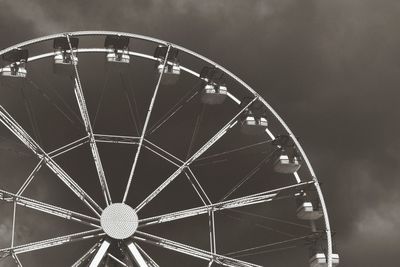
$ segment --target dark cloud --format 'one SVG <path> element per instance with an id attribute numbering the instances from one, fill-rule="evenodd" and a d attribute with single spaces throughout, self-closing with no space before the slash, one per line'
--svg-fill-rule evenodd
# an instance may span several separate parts
<path id="1" fill-rule="evenodd" d="M 400 222 L 399 213 L 399 137 L 398 108 L 400 77 L 400 36 L 398 32 L 400 5 L 395 0 L 314 1 L 276 0 L 252 1 L 163 1 L 159 0 L 143 1 L 57 1 L 38 0 L 34 1 L 2 1 L 0 11 L 0 45 L 4 47 L 31 38 L 57 32 L 94 29 L 125 31 L 153 36 L 180 44 L 215 60 L 237 74 L 263 95 L 282 116 L 300 139 L 316 170 L 326 196 L 332 225 L 336 233 L 337 245 L 343 261 L 342 266 L 357 266 L 372 267 L 381 264 L 395 266 L 397 262 L 397 248 L 400 244 L 400 238 L 396 231 Z M 0 225 L 0 232 L 4 229 L 5 225 Z"/>

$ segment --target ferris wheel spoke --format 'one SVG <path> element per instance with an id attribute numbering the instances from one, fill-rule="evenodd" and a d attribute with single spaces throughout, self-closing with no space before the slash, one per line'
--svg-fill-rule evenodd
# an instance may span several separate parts
<path id="1" fill-rule="evenodd" d="M 97 216 L 102 209 L 71 177 L 50 157 L 36 142 L 14 119 L 4 108 L 3 106 L 0 106 L 0 122 L 7 128 L 27 147 L 41 160 L 43 160 L 47 167 L 66 185 L 70 188 L 72 192 L 80 198 Z"/>
<path id="2" fill-rule="evenodd" d="M 168 222 L 204 214 L 210 211 L 218 211 L 222 210 L 238 208 L 268 202 L 274 200 L 285 198 L 292 197 L 302 190 L 314 184 L 314 180 L 300 183 L 279 188 L 243 197 L 238 198 L 203 206 L 185 210 L 152 217 L 146 218 L 139 220 L 139 227 L 144 227 L 150 225 Z"/>
<path id="3" fill-rule="evenodd" d="M 207 251 L 194 247 L 153 235 L 139 231 L 136 232 L 137 236 L 132 237 L 136 240 L 152 244 L 156 246 L 188 255 L 194 257 L 209 261 L 213 260 L 213 261 L 224 266 L 237 267 L 262 267 L 259 265 L 239 260 Z"/>
<path id="4" fill-rule="evenodd" d="M 76 212 L 45 203 L 15 194 L 0 189 L 0 200 L 13 203 L 28 208 L 59 217 L 70 220 L 97 228 L 100 228 L 99 224 L 99 219 L 92 217 Z"/>
<path id="5" fill-rule="evenodd" d="M 75 61 L 76 60 L 73 49 L 71 43 L 69 35 L 66 35 L 69 45 L 72 56 L 72 63 L 74 70 L 75 74 L 74 85 L 74 90 L 76 98 L 79 108 L 81 116 L 85 126 L 85 129 L 90 141 L 89 143 L 96 168 L 102 191 L 105 199 L 106 205 L 112 203 L 111 197 L 107 182 L 102 164 L 98 150 L 97 145 L 94 138 L 92 126 L 90 120 L 89 114 L 83 92 L 82 85 L 77 65 Z"/>
<path id="6" fill-rule="evenodd" d="M 17 255 L 37 250 L 40 250 L 58 246 L 73 242 L 85 240 L 92 238 L 99 237 L 105 235 L 104 233 L 101 233 L 101 229 L 96 229 L 67 235 L 40 241 L 30 243 L 13 247 L 2 249 L 0 249 L 0 258 L 9 256 L 13 253 Z"/>
<path id="7" fill-rule="evenodd" d="M 136 211 L 139 211 L 154 198 L 167 186 L 181 174 L 188 166 L 205 152 L 223 136 L 237 123 L 237 119 L 252 103 L 258 99 L 258 97 L 256 97 L 252 100 L 243 108 L 219 131 L 208 141 L 196 152 L 188 159 L 171 175 L 157 188 L 136 207 Z"/>
<path id="8" fill-rule="evenodd" d="M 88 260 L 100 245 L 100 242 L 96 242 L 89 250 L 78 259 L 70 266 L 73 267 L 79 267 L 87 260 Z"/>
<path id="9" fill-rule="evenodd" d="M 138 146 L 132 166 L 126 187 L 122 202 L 125 203 L 126 200 L 128 195 L 133 177 L 141 150 L 145 134 L 146 134 L 147 129 L 150 118 L 158 92 L 164 72 L 167 65 L 166 63 L 167 63 L 168 58 L 171 47 L 171 45 L 168 45 L 168 48 L 165 57 L 163 61 L 163 68 L 160 74 L 159 75 L 157 83 L 147 112 L 145 121 L 143 127 Z"/>

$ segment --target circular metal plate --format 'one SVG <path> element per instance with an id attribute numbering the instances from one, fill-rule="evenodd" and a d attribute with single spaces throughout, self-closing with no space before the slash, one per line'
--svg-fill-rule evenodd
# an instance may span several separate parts
<path id="1" fill-rule="evenodd" d="M 126 204 L 120 203 L 114 203 L 105 208 L 101 216 L 100 222 L 103 229 L 106 234 L 111 237 L 115 239 L 125 239 L 133 235 L 136 230 L 138 226 L 138 217 L 134 209 Z"/>

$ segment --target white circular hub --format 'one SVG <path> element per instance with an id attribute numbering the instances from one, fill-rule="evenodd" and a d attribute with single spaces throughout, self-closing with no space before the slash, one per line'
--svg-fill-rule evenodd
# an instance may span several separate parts
<path id="1" fill-rule="evenodd" d="M 104 209 L 100 219 L 101 225 L 105 233 L 109 236 L 115 239 L 125 239 L 133 235 L 136 230 L 138 226 L 138 217 L 134 209 L 126 204 L 120 203 L 115 203 L 110 205 Z"/>

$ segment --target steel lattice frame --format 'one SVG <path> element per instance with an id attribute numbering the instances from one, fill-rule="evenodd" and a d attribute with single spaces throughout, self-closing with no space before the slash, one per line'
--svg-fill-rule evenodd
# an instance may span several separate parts
<path id="1" fill-rule="evenodd" d="M 140 266 L 160 266 L 135 242 L 140 241 L 209 261 L 208 266 L 216 263 L 226 266 L 247 267 L 259 265 L 243 261 L 227 256 L 217 254 L 215 243 L 215 233 L 214 212 L 221 210 L 247 206 L 270 201 L 284 196 L 285 192 L 295 193 L 308 186 L 313 185 L 317 192 L 323 213 L 327 244 L 327 266 L 332 267 L 332 246 L 331 233 L 327 210 L 319 183 L 307 156 L 298 141 L 284 121 L 276 112 L 259 94 L 243 81 L 228 70 L 209 59 L 185 48 L 175 44 L 146 36 L 128 33 L 108 31 L 82 31 L 56 34 L 23 42 L 0 51 L 0 56 L 14 49 L 20 48 L 61 37 L 66 37 L 71 45 L 70 37 L 119 35 L 167 46 L 168 50 L 164 60 L 164 69 L 167 64 L 168 54 L 171 48 L 177 49 L 220 69 L 250 92 L 253 98 L 206 143 L 186 160 L 180 159 L 145 138 L 147 127 L 159 86 L 164 72 L 160 73 L 140 136 L 127 136 L 107 135 L 94 133 L 91 125 L 77 66 L 74 63 L 75 79 L 75 94 L 87 135 L 56 150 L 49 152 L 44 151 L 40 146 L 4 108 L 0 105 L 0 121 L 37 156 L 40 161 L 17 193 L 0 190 L 0 199 L 14 204 L 14 209 L 11 248 L 0 249 L 0 258 L 11 255 L 18 266 L 22 266 L 18 256 L 19 254 L 64 244 L 74 241 L 103 237 L 107 235 L 101 229 L 99 217 L 103 209 L 55 162 L 54 158 L 89 142 L 103 194 L 107 205 L 112 202 L 100 157 L 96 144 L 101 142 L 110 143 L 134 144 L 138 147 L 123 198 L 124 203 L 128 194 L 138 158 L 142 148 L 151 151 L 177 167 L 176 171 L 170 176 L 154 191 L 135 208 L 136 212 L 141 209 L 173 181 L 179 174 L 184 173 L 188 178 L 204 205 L 200 207 L 147 218 L 139 219 L 139 229 L 126 245 L 136 263 Z M 232 128 L 238 121 L 239 116 L 255 101 L 260 101 L 283 127 L 292 139 L 305 162 L 312 179 L 304 182 L 295 172 L 296 183 L 290 186 L 275 189 L 243 197 L 212 203 L 190 168 L 190 164 L 197 159 Z M 22 245 L 14 246 L 15 212 L 17 204 L 23 206 L 66 219 L 76 221 L 91 226 L 93 230 L 59 237 Z M 41 166 L 47 166 L 62 181 L 92 210 L 95 217 L 82 214 L 21 196 Z M 143 232 L 141 229 L 149 225 L 195 216 L 201 214 L 208 214 L 210 227 L 210 252 Z M 110 244 L 107 239 L 102 238 L 72 266 L 78 266 L 88 258 L 93 257 L 90 266 L 98 266 L 105 255 Z M 70 45 L 70 52 L 78 55 L 82 53 L 106 53 L 111 50 L 104 48 L 91 48 L 73 49 Z M 155 61 L 161 60 L 151 55 L 130 51 L 129 55 Z M 29 57 L 28 62 L 54 56 L 56 52 L 51 52 Z M 186 67 L 181 65 L 182 70 L 200 79 L 200 74 Z M 239 105 L 241 101 L 232 94 L 228 93 L 229 98 Z M 267 130 L 270 139 L 274 139 L 274 134 Z M 112 258 L 118 263 L 118 259 L 108 254 Z M 121 267 L 125 264 L 120 261 Z"/>

